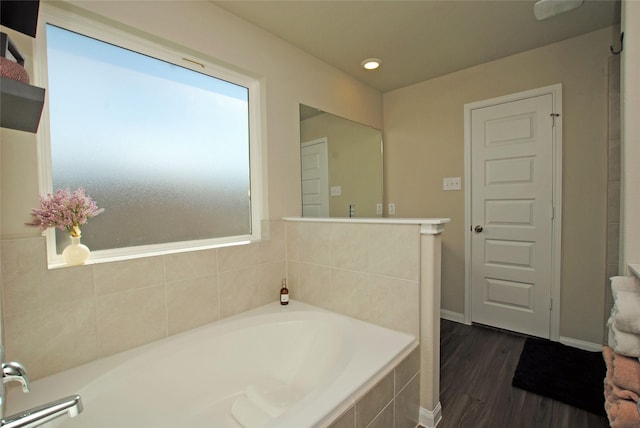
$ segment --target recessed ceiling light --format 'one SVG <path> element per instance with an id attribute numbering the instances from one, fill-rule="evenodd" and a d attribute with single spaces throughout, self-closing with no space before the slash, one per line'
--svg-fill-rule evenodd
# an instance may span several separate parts
<path id="1" fill-rule="evenodd" d="M 380 67 L 382 61 L 380 59 L 376 58 L 369 58 L 362 61 L 361 66 L 366 69 L 369 70 L 374 70 Z"/>

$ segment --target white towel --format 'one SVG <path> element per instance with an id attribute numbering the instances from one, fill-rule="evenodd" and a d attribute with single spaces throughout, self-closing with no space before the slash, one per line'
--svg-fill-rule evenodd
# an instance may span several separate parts
<path id="1" fill-rule="evenodd" d="M 640 356 L 640 335 L 619 331 L 616 327 L 614 318 L 611 316 L 608 323 L 609 327 L 609 336 L 608 345 L 617 353 L 625 356 L 639 358 Z"/>
<path id="2" fill-rule="evenodd" d="M 640 334 L 640 292 L 626 291 L 614 291 L 615 305 L 612 314 L 615 326 L 619 331 L 629 333 Z"/>
<path id="3" fill-rule="evenodd" d="M 611 288 L 615 298 L 615 293 L 618 291 L 629 291 L 640 292 L 640 281 L 634 277 L 620 276 L 615 276 L 610 278 L 611 282 Z"/>

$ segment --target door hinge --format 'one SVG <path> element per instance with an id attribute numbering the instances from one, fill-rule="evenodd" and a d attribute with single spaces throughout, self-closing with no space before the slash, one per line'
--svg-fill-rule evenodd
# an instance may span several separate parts
<path id="1" fill-rule="evenodd" d="M 549 304 L 549 310 L 552 310 L 553 306 L 553 298 L 550 297 Z"/>
<path id="2" fill-rule="evenodd" d="M 556 113 L 551 113 L 550 115 L 552 119 L 552 127 L 555 127 L 556 122 L 556 118 L 560 116 L 560 114 Z"/>

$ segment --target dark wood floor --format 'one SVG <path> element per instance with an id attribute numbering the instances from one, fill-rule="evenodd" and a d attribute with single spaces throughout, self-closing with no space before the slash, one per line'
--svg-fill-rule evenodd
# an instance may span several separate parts
<path id="1" fill-rule="evenodd" d="M 442 320 L 441 327 L 441 390 L 440 395 L 443 412 L 443 419 L 438 428 L 575 428 L 601 428 L 610 427 L 606 418 L 573 407 L 511 386 L 511 382 L 526 337 L 480 326 L 473 326 Z"/>

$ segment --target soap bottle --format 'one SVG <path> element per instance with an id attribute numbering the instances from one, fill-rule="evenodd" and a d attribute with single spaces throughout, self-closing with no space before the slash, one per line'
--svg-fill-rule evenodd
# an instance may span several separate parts
<path id="1" fill-rule="evenodd" d="M 281 305 L 288 305 L 289 301 L 289 292 L 287 288 L 286 282 L 286 278 L 283 278 L 282 282 L 282 286 L 280 292 L 280 301 Z"/>

